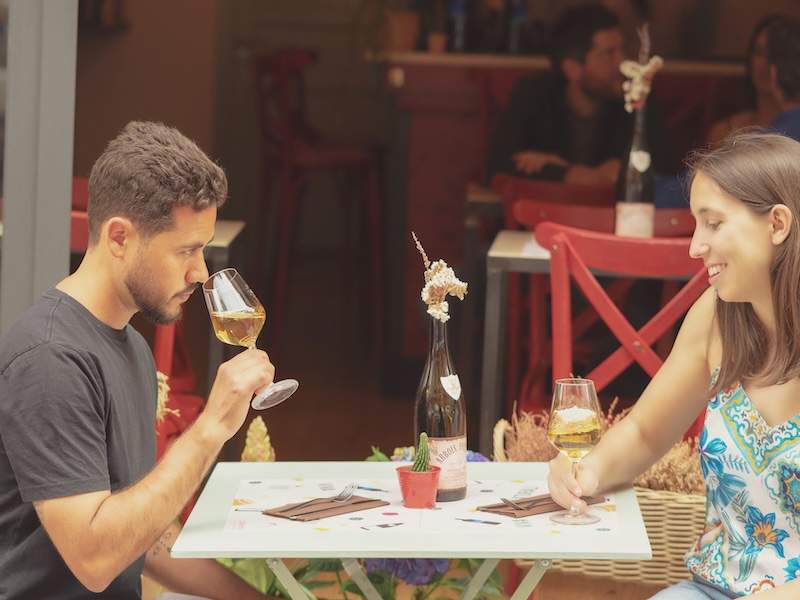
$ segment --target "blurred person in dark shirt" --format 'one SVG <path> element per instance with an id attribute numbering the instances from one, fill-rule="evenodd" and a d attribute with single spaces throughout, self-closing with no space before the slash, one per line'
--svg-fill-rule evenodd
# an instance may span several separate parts
<path id="1" fill-rule="evenodd" d="M 624 58 L 624 41 L 616 15 L 600 4 L 586 4 L 568 9 L 559 18 L 552 31 L 551 73 L 523 78 L 514 87 L 507 106 L 498 118 L 490 143 L 487 168 L 490 176 L 501 173 L 531 178 L 581 184 L 613 183 L 617 180 L 621 161 L 629 146 L 634 116 L 624 111 L 622 84 L 624 80 L 619 68 Z M 663 131 L 657 100 L 650 96 L 647 109 L 647 133 L 656 172 L 673 174 L 677 165 Z"/>
<path id="2" fill-rule="evenodd" d="M 789 17 L 785 17 L 770 24 L 767 31 L 767 48 L 770 73 L 773 91 L 778 101 L 781 112 L 771 123 L 771 127 L 778 132 L 800 141 L 800 19 Z"/>

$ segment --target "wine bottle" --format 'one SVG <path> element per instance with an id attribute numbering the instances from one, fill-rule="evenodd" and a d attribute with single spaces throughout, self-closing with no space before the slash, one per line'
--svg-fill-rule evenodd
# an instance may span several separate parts
<path id="1" fill-rule="evenodd" d="M 441 468 L 437 491 L 437 501 L 451 501 L 463 499 L 466 494 L 466 453 L 467 449 L 465 404 L 459 378 L 454 370 L 448 348 L 446 323 L 431 317 L 429 352 L 417 392 L 415 406 L 415 439 L 419 438 L 420 432 L 427 432 L 430 452 L 430 463 Z"/>
<path id="2" fill-rule="evenodd" d="M 524 32 L 523 31 L 528 19 L 526 1 L 524 0 L 511 0 L 509 31 L 509 37 L 508 52 L 512 54 L 517 54 L 521 52 L 522 44 L 521 38 Z"/>
<path id="3" fill-rule="evenodd" d="M 448 30 L 451 48 L 451 52 L 462 53 L 466 51 L 467 37 L 467 11 L 466 0 L 449 0 L 448 7 L 448 15 L 449 25 Z"/>
<path id="4" fill-rule="evenodd" d="M 620 172 L 619 193 L 616 209 L 615 235 L 635 237 L 652 237 L 655 217 L 654 196 L 655 184 L 651 158 L 646 136 L 645 107 L 635 108 L 633 134 L 626 162 Z"/>

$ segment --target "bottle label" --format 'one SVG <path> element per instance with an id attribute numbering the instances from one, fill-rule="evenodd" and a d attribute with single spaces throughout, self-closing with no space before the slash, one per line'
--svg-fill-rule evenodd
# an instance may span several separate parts
<path id="1" fill-rule="evenodd" d="M 455 400 L 459 399 L 461 395 L 461 386 L 459 378 L 457 374 L 450 374 L 452 375 L 440 377 L 440 382 L 448 395 Z"/>
<path id="2" fill-rule="evenodd" d="M 619 236 L 636 237 L 652 237 L 654 230 L 655 206 L 651 203 L 641 203 L 619 202 L 616 206 L 615 234 Z"/>
<path id="3" fill-rule="evenodd" d="M 630 164 L 640 173 L 644 173 L 650 167 L 651 161 L 651 156 L 649 152 L 641 150 L 630 151 L 629 160 Z"/>
<path id="4" fill-rule="evenodd" d="M 430 463 L 441 468 L 439 477 L 438 490 L 458 489 L 466 486 L 466 454 L 467 448 L 466 435 L 456 437 L 444 438 L 429 438 Z"/>

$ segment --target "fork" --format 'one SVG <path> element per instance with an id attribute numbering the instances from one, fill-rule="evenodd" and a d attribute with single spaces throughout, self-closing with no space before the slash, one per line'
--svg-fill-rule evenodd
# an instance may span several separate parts
<path id="1" fill-rule="evenodd" d="M 357 485 L 355 482 L 351 482 L 344 487 L 338 494 L 330 498 L 324 499 L 340 503 L 346 502 L 351 499 L 354 494 Z M 315 498 L 301 503 L 295 506 L 290 509 L 293 511 L 307 506 L 322 499 L 320 498 Z"/>
<path id="2" fill-rule="evenodd" d="M 507 504 L 513 508 L 517 510 L 526 510 L 526 508 L 519 504 L 509 499 L 500 497 L 500 499 L 503 503 Z"/>

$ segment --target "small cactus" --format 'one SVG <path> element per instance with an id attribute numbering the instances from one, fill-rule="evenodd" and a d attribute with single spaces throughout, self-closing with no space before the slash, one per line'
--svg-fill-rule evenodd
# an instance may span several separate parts
<path id="1" fill-rule="evenodd" d="M 428 437 L 426 432 L 420 432 L 418 447 L 416 451 L 416 455 L 415 460 L 410 471 L 417 472 L 425 472 L 429 470 L 430 466 L 430 459 L 428 443 Z"/>

